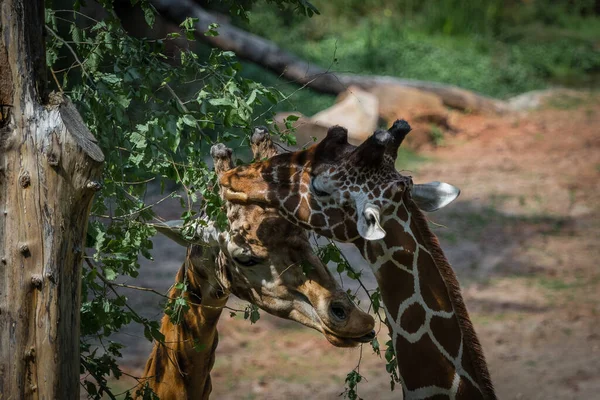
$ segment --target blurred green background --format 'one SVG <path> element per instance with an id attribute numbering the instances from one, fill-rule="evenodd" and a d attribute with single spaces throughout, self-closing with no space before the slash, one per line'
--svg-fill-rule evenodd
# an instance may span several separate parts
<path id="1" fill-rule="evenodd" d="M 271 5 L 259 3 L 252 6 L 249 21 L 234 21 L 237 25 L 275 42 L 283 48 L 319 65 L 340 72 L 387 75 L 453 84 L 491 96 L 505 99 L 523 92 L 557 86 L 584 88 L 597 88 L 600 82 L 600 0 L 420 0 L 332 0 L 313 2 L 322 14 L 309 19 L 289 11 L 281 11 Z M 291 97 L 291 102 L 279 105 L 280 110 L 296 109 L 310 116 L 332 104 L 334 97 L 303 90 Z M 298 86 L 287 85 L 276 76 L 254 65 L 247 64 L 244 69 L 246 76 L 276 86 L 289 94 Z"/>

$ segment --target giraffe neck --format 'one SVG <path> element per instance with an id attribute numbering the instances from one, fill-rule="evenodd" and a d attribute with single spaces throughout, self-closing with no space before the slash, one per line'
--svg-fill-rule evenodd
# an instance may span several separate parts
<path id="1" fill-rule="evenodd" d="M 399 374 L 405 397 L 411 399 L 443 398 L 456 399 L 496 399 L 481 349 L 462 299 L 458 282 L 435 237 L 428 228 L 426 219 L 411 199 L 405 197 L 403 201 L 398 201 L 396 212 L 384 219 L 383 226 L 387 234 L 384 240 L 357 242 L 364 258 L 369 261 L 378 282 L 397 359 Z"/>
<path id="2" fill-rule="evenodd" d="M 203 278 L 201 282 L 190 261 L 186 260 L 176 276 L 176 283 L 183 282 L 186 276 L 188 287 L 186 295 L 190 307 L 188 311 L 182 313 L 180 324 L 173 324 L 167 315 L 163 316 L 160 331 L 165 336 L 164 343 L 155 342 L 152 352 L 147 362 L 143 376 L 148 379 L 149 385 L 161 399 L 208 399 L 212 389 L 210 373 L 215 361 L 215 353 L 218 343 L 217 323 L 228 298 L 228 294 L 217 298 L 210 296 L 213 291 L 202 286 L 207 284 Z M 169 297 L 174 298 L 180 296 L 180 291 L 174 287 L 169 292 Z"/>

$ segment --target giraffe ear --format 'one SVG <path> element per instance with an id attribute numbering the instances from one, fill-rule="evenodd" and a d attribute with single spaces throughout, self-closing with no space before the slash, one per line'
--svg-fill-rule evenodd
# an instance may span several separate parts
<path id="1" fill-rule="evenodd" d="M 428 212 L 432 212 L 442 208 L 454 201 L 460 194 L 460 189 L 454 186 L 444 182 L 435 181 L 429 183 L 413 185 L 411 193 L 414 201 L 421 210 Z"/>
<path id="2" fill-rule="evenodd" d="M 376 240 L 383 239 L 386 234 L 385 230 L 380 225 L 380 208 L 370 203 L 367 203 L 359 214 L 357 228 L 360 236 L 367 240 Z"/>

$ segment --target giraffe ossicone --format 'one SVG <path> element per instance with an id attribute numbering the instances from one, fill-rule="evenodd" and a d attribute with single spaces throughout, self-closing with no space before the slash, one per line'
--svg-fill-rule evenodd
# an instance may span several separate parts
<path id="1" fill-rule="evenodd" d="M 378 282 L 398 363 L 398 371 L 406 399 L 444 398 L 457 399 L 496 399 L 481 347 L 465 307 L 456 277 L 419 206 L 428 212 L 443 207 L 458 197 L 460 190 L 448 184 L 437 183 L 414 185 L 411 177 L 400 174 L 395 166 L 398 148 L 411 129 L 407 122 L 399 119 L 388 131 L 378 130 L 358 147 L 348 144 L 346 130 L 338 126 L 331 127 L 323 141 L 305 150 L 277 155 L 269 159 L 230 170 L 221 176 L 220 183 L 228 200 L 244 204 L 261 204 L 275 208 L 287 219 L 300 226 L 335 240 L 354 243 L 371 267 Z"/>

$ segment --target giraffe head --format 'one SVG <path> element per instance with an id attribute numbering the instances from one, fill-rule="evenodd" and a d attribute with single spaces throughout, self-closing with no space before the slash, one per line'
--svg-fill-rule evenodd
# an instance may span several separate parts
<path id="1" fill-rule="evenodd" d="M 223 174 L 220 181 L 226 199 L 243 204 L 258 203 L 277 208 L 287 218 L 303 227 L 339 241 L 376 240 L 384 238 L 386 233 L 380 222 L 384 217 L 394 212 L 404 196 L 410 196 L 424 211 L 432 211 L 448 204 L 458 196 L 460 190 L 450 185 L 438 182 L 422 185 L 413 185 L 411 177 L 402 175 L 395 169 L 395 161 L 400 144 L 411 129 L 405 120 L 397 120 L 389 130 L 378 130 L 358 147 L 348 144 L 346 129 L 339 126 L 330 128 L 326 137 L 319 143 L 305 150 L 277 155 L 267 160 L 230 170 Z"/>
<path id="2" fill-rule="evenodd" d="M 350 299 L 315 253 L 304 230 L 290 223 L 279 215 L 277 210 L 259 205 L 241 205 L 227 202 L 226 206 L 229 223 L 229 232 L 219 235 L 219 246 L 230 292 L 272 314 L 294 320 L 322 332 L 333 345 L 344 347 L 355 346 L 362 342 L 369 342 L 374 336 L 374 320 L 372 316 L 360 310 Z M 217 174 L 221 175 L 231 168 L 231 150 L 219 144 L 211 149 Z M 257 158 L 274 154 L 264 152 L 272 147 L 253 148 Z"/>

